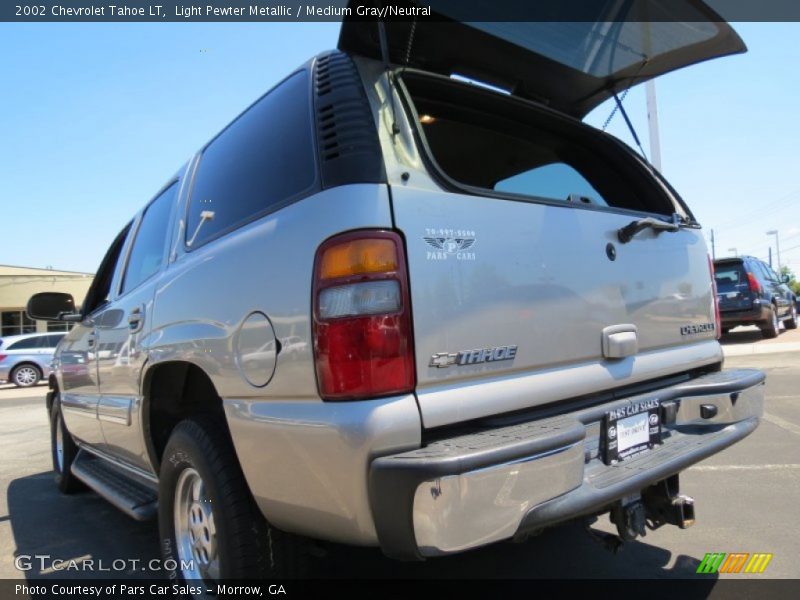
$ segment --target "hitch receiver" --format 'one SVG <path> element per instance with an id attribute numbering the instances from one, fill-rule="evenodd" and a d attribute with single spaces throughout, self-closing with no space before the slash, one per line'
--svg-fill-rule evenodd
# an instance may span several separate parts
<path id="1" fill-rule="evenodd" d="M 679 493 L 679 480 L 678 475 L 674 475 L 653 485 L 643 491 L 642 495 L 648 527 L 653 530 L 665 524 L 675 525 L 684 530 L 693 525 L 695 521 L 694 502 L 693 498 Z"/>

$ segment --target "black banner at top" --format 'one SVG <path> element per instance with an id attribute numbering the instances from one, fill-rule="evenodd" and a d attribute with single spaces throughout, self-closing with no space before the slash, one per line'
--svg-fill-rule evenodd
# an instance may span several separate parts
<path id="1" fill-rule="evenodd" d="M 457 19 L 462 21 L 605 22 L 625 20 L 657 22 L 671 21 L 692 22 L 698 20 L 749 21 L 800 21 L 800 1 L 796 0 L 419 0 L 261 0 L 48 0 L 31 2 L 18 0 L 0 4 L 0 21 L 11 22 L 199 22 L 340 21 L 344 19 L 423 20 Z"/>

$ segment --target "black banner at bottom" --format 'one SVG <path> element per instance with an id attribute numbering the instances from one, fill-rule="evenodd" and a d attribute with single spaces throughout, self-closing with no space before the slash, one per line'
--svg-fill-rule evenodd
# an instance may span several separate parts
<path id="1" fill-rule="evenodd" d="M 178 583 L 167 580 L 80 579 L 0 580 L 0 599 L 59 599 L 66 600 L 92 598 L 106 599 L 195 598 L 317 598 L 340 597 L 350 599 L 367 598 L 371 600 L 442 598 L 448 600 L 457 594 L 468 597 L 544 599 L 583 593 L 592 598 L 605 597 L 616 594 L 627 594 L 652 600 L 666 598 L 673 600 L 692 598 L 794 600 L 800 596 L 800 580 L 726 579 L 700 575 L 695 579 L 667 580 L 590 580 L 584 579 L 562 580 L 472 580 L 468 579 L 446 580 L 335 580 L 225 581 L 211 586 L 194 583 Z"/>

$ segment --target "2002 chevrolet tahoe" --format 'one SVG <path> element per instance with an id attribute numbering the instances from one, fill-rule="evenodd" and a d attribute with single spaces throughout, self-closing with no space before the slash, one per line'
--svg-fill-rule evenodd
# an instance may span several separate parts
<path id="1" fill-rule="evenodd" d="M 436 557 L 525 536 L 572 518 L 609 513 L 625 540 L 668 522 L 685 528 L 694 521 L 693 500 L 678 491 L 678 472 L 744 438 L 756 428 L 762 413 L 764 374 L 753 370 L 723 370 L 714 280 L 700 225 L 679 195 L 647 162 L 614 138 L 582 123 L 581 118 L 617 91 L 688 64 L 745 50 L 740 38 L 699 1 L 681 0 L 698 15 L 696 22 L 490 23 L 344 20 L 338 50 L 321 54 L 288 75 L 202 148 L 130 222 L 113 242 L 79 311 L 67 295 L 50 293 L 31 298 L 29 314 L 76 323 L 58 349 L 48 395 L 56 482 L 67 493 L 84 484 L 139 520 L 158 516 L 163 554 L 177 561 L 176 578 L 213 580 L 292 573 L 305 537 L 381 548 L 388 556 L 405 559 Z"/>

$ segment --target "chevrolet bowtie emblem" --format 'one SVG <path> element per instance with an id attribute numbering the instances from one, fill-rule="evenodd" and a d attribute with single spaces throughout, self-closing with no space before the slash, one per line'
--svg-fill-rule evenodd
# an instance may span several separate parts
<path id="1" fill-rule="evenodd" d="M 442 368 L 446 368 L 456 363 L 457 353 L 437 353 L 432 356 L 429 365 L 431 367 Z"/>

